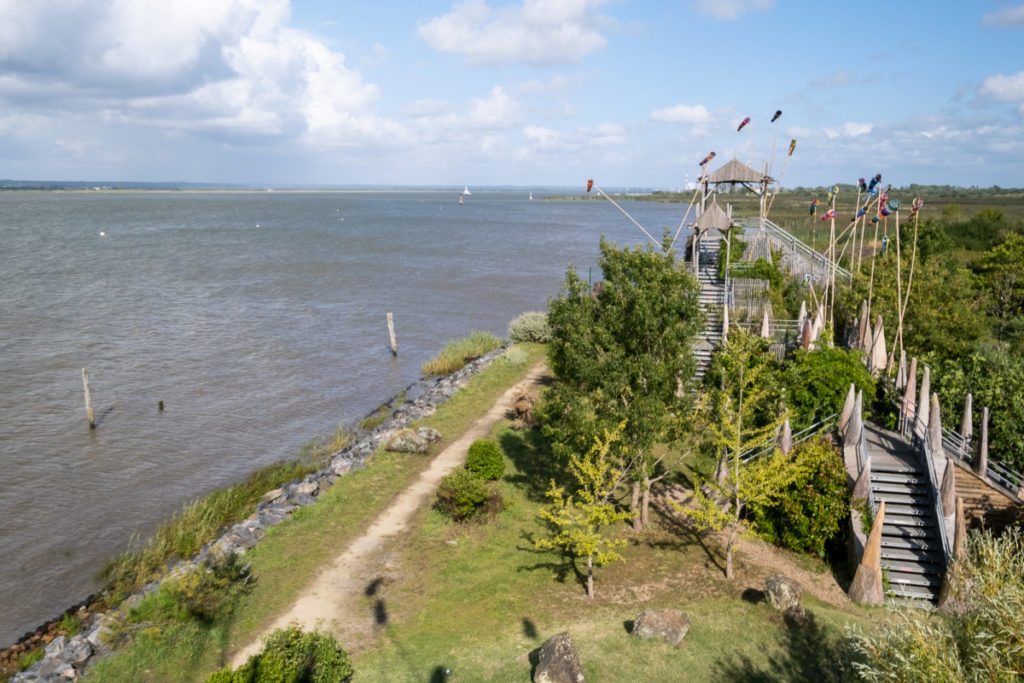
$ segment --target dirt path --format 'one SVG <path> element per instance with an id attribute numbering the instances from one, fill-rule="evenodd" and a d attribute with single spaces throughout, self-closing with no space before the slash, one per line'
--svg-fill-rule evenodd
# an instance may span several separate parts
<path id="1" fill-rule="evenodd" d="M 367 584 L 379 575 L 379 558 L 389 538 L 406 530 L 415 513 L 432 498 L 440 479 L 464 462 L 469 445 L 476 439 L 487 436 L 493 428 L 511 409 L 512 397 L 516 389 L 537 386 L 547 370 L 542 364 L 529 369 L 526 378 L 504 393 L 484 415 L 476 420 L 466 432 L 440 452 L 415 482 L 400 494 L 373 522 L 363 535 L 356 539 L 323 570 L 313 582 L 298 597 L 290 609 L 273 622 L 268 631 L 296 623 L 306 630 L 320 625 L 334 634 L 342 642 L 348 643 L 372 631 L 373 617 L 369 610 L 359 608 L 359 602 L 368 592 Z M 236 653 L 231 660 L 232 667 L 238 667 L 259 650 L 261 643 L 257 640 Z"/>

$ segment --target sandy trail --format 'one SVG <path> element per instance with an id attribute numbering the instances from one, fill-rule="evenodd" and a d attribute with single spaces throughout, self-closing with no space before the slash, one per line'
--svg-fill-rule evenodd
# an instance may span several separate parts
<path id="1" fill-rule="evenodd" d="M 267 632 L 295 623 L 308 630 L 320 625 L 334 634 L 343 643 L 349 643 L 372 630 L 373 618 L 371 611 L 360 607 L 359 601 L 367 594 L 367 586 L 379 573 L 379 557 L 388 539 L 408 529 L 409 523 L 417 511 L 431 500 L 440 480 L 464 462 L 468 448 L 474 440 L 487 436 L 498 421 L 504 418 L 511 408 L 513 395 L 516 390 L 538 386 L 547 369 L 543 364 L 530 369 L 524 379 L 504 393 L 483 416 L 477 419 L 465 433 L 441 451 L 415 482 L 400 494 L 373 522 L 363 535 L 354 540 L 341 554 L 336 557 L 298 597 L 292 607 L 273 622 Z M 257 639 L 232 656 L 231 664 L 234 669 L 260 650 L 261 642 Z"/>

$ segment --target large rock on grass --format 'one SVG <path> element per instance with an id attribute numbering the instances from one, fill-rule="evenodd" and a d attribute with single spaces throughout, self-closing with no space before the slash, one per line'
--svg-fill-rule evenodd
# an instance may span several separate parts
<path id="1" fill-rule="evenodd" d="M 644 611 L 635 619 L 632 632 L 632 636 L 643 639 L 660 639 L 668 641 L 673 645 L 678 645 L 685 637 L 690 627 L 690 623 L 686 614 L 679 610 L 671 609 L 653 609 Z"/>
<path id="2" fill-rule="evenodd" d="M 553 636 L 543 643 L 540 649 L 539 661 L 534 674 L 534 683 L 585 683 L 585 678 L 582 672 L 579 656 L 571 637 L 568 632 L 563 632 Z"/>
<path id="3" fill-rule="evenodd" d="M 411 429 L 405 428 L 398 431 L 390 438 L 385 446 L 386 450 L 395 452 L 424 454 L 428 452 L 429 446 L 429 440 Z"/>
<path id="4" fill-rule="evenodd" d="M 781 575 L 776 575 L 769 578 L 766 582 L 765 594 L 770 605 L 779 610 L 788 618 L 794 620 L 798 623 L 803 623 L 806 615 L 802 606 L 802 587 L 799 582 L 794 579 Z"/>

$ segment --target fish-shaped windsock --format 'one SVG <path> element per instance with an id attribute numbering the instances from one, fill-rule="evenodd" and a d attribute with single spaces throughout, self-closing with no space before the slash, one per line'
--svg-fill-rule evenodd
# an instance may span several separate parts
<path id="1" fill-rule="evenodd" d="M 814 216 L 815 213 L 818 205 L 820 204 L 820 200 L 816 199 L 812 201 L 810 208 L 810 216 Z"/>
<path id="2" fill-rule="evenodd" d="M 772 117 L 770 122 L 774 122 L 778 119 L 779 119 L 782 114 L 782 110 L 776 110 L 775 114 Z"/>
<path id="3" fill-rule="evenodd" d="M 836 214 L 835 210 L 830 209 L 823 214 L 820 220 L 823 221 L 829 220 L 835 218 Z"/>
<path id="4" fill-rule="evenodd" d="M 832 189 L 828 193 L 826 203 L 831 203 L 832 201 L 838 193 L 839 189 L 839 185 L 834 185 Z"/>
<path id="5" fill-rule="evenodd" d="M 699 164 L 699 166 L 704 166 L 713 159 L 716 155 L 715 151 L 711 151 Z"/>
<path id="6" fill-rule="evenodd" d="M 587 184 L 587 192 L 589 193 L 591 190 L 593 186 L 594 182 L 592 179 L 588 179 Z"/>
<path id="7" fill-rule="evenodd" d="M 881 174 L 876 174 L 871 180 L 868 186 L 868 192 L 874 189 L 878 183 L 880 183 L 882 177 Z"/>
<path id="8" fill-rule="evenodd" d="M 738 125 L 737 131 L 739 131 L 751 121 L 750 117 L 749 116 L 745 118 L 744 118 L 742 122 Z"/>
<path id="9" fill-rule="evenodd" d="M 862 209 L 859 209 L 856 215 L 856 219 L 866 214 L 868 209 L 864 208 L 860 208 Z"/>
<path id="10" fill-rule="evenodd" d="M 861 192 L 863 192 L 867 191 L 867 184 L 865 178 L 862 177 L 858 179 L 858 187 Z"/>
<path id="11" fill-rule="evenodd" d="M 791 141 L 789 147 L 788 155 L 786 156 L 791 156 L 793 153 L 795 149 L 797 142 L 795 139 L 791 139 Z"/>
<path id="12" fill-rule="evenodd" d="M 916 217 L 916 216 L 919 211 L 923 206 L 923 200 L 919 198 L 915 198 L 912 202 L 910 216 L 912 218 Z"/>

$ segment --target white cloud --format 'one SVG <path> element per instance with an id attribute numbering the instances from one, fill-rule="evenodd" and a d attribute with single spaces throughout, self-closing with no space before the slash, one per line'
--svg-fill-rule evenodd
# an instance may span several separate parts
<path id="1" fill-rule="evenodd" d="M 605 0 L 524 0 L 523 5 L 507 5 L 493 10 L 485 0 L 465 0 L 453 6 L 450 12 L 421 24 L 418 29 L 419 36 L 435 50 L 464 55 L 471 64 L 492 64 L 502 62 L 520 62 L 537 65 L 578 62 L 586 55 L 605 46 L 608 42 L 599 29 L 612 21 L 595 11 Z"/>
<path id="2" fill-rule="evenodd" d="M 426 98 L 418 100 L 404 108 L 402 113 L 409 118 L 414 118 L 435 117 L 447 113 L 449 109 L 448 101 Z"/>
<path id="3" fill-rule="evenodd" d="M 872 131 L 872 124 L 848 122 L 843 125 L 843 135 L 850 137 L 854 137 L 864 135 Z"/>
<path id="4" fill-rule="evenodd" d="M 986 78 L 981 87 L 981 93 L 990 96 L 1001 101 L 1011 102 L 1015 102 L 1024 100 L 1024 70 L 1016 74 L 1007 76 L 1000 74 Z"/>
<path id="5" fill-rule="evenodd" d="M 508 128 L 518 124 L 521 119 L 521 113 L 519 105 L 499 86 L 494 86 L 485 99 L 473 99 L 467 117 L 467 124 L 478 129 L 497 129 Z"/>
<path id="6" fill-rule="evenodd" d="M 1015 26 L 1024 26 L 1024 5 L 1004 8 L 984 15 L 982 19 L 982 25 L 986 27 Z"/>
<path id="7" fill-rule="evenodd" d="M 743 15 L 752 11 L 765 11 L 774 7 L 774 0 L 697 0 L 693 8 L 699 13 L 723 21 L 734 21 Z"/>
<path id="8" fill-rule="evenodd" d="M 680 104 L 674 106 L 658 109 L 651 112 L 650 116 L 652 119 L 674 123 L 701 124 L 705 124 L 711 121 L 711 114 L 707 108 L 702 104 L 694 105 L 689 105 Z"/>
<path id="9" fill-rule="evenodd" d="M 77 0 L 52 0 L 46 3 L 6 3 L 0 2 L 0 70 L 7 73 L 0 81 L 0 103 L 43 111 L 50 117 L 91 115 L 102 121 L 198 133 L 219 133 L 231 136 L 293 137 L 315 144 L 339 144 L 395 137 L 396 125 L 373 115 L 369 107 L 380 97 L 377 86 L 364 82 L 359 72 L 347 66 L 344 55 L 331 49 L 315 36 L 288 27 L 289 0 L 174 0 L 109 0 L 103 4 Z"/>
<path id="10" fill-rule="evenodd" d="M 850 73 L 843 71 L 832 74 L 823 78 L 811 81 L 811 86 L 816 88 L 837 87 L 841 87 L 850 84 Z"/>

